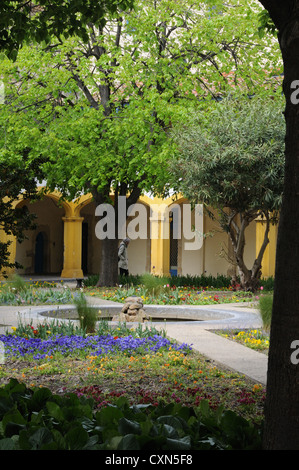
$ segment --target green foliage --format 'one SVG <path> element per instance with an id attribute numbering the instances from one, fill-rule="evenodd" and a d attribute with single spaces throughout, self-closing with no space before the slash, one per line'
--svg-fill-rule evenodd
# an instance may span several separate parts
<path id="1" fill-rule="evenodd" d="M 4 62 L 3 67 L 12 124 L 22 131 L 23 137 L 31 146 L 31 159 L 36 158 L 41 153 L 47 157 L 44 167 L 49 187 L 61 190 L 66 197 L 72 198 L 85 191 L 108 198 L 111 188 L 119 194 L 138 194 L 150 190 L 163 194 L 169 189 L 166 168 L 167 160 L 174 152 L 172 140 L 168 138 L 170 127 L 186 120 L 192 107 L 204 112 L 203 103 L 211 97 L 228 95 L 233 82 L 240 80 L 249 93 L 255 93 L 258 85 L 265 80 L 265 69 L 278 66 L 279 58 L 275 45 L 270 49 L 266 38 L 258 45 L 257 30 L 257 18 L 254 7 L 235 1 L 234 9 L 217 1 L 202 3 L 195 8 L 190 0 L 179 2 L 172 0 L 147 1 L 137 0 L 134 10 L 106 16 L 107 25 L 96 34 L 91 21 L 87 30 L 88 40 L 82 43 L 74 38 L 63 38 L 59 46 L 51 43 L 51 48 L 23 48 L 14 64 Z M 22 96 L 19 96 L 15 82 L 22 83 Z M 261 51 L 267 45 L 267 54 L 261 58 Z M 233 66 L 238 57 L 238 67 Z M 82 7 L 79 0 L 75 7 Z M 14 112 L 18 108 L 18 120 Z M 249 38 L 253 39 L 249 49 Z M 232 73 L 231 81 L 226 78 Z M 239 40 L 246 35 L 246 41 Z"/>
<path id="2" fill-rule="evenodd" d="M 273 101 L 270 97 L 246 99 L 232 96 L 231 98 L 211 106 L 209 113 L 205 118 L 193 112 L 188 122 L 174 130 L 173 136 L 178 145 L 178 151 L 171 164 L 171 171 L 174 176 L 173 183 L 193 202 L 200 202 L 217 209 L 228 208 L 236 214 L 252 214 L 275 212 L 280 208 L 281 203 L 284 175 L 284 147 L 285 125 L 282 113 L 284 103 L 278 97 Z M 225 229 L 225 218 L 222 225 Z"/>
<path id="3" fill-rule="evenodd" d="M 17 327 L 13 327 L 13 333 L 14 335 L 26 338 L 34 338 L 47 339 L 51 336 L 61 335 L 62 336 L 71 336 L 76 335 L 86 337 L 87 332 L 85 326 L 84 328 L 70 320 L 68 322 L 60 319 L 55 319 L 51 321 L 43 322 L 39 322 L 34 326 L 30 323 L 25 325 L 20 318 Z M 146 325 L 139 324 L 135 329 L 128 328 L 126 322 L 120 322 L 116 325 L 111 324 L 108 320 L 102 319 L 100 318 L 93 330 L 94 333 L 99 336 L 108 335 L 128 336 L 129 335 L 140 338 L 145 338 L 154 335 L 159 335 L 166 338 L 166 334 L 165 330 L 158 330 L 152 325 L 144 324 Z M 57 315 L 59 315 L 59 311 L 57 311 Z M 60 316 L 64 316 L 62 312 Z"/>
<path id="4" fill-rule="evenodd" d="M 269 294 L 264 295 L 260 296 L 259 301 L 259 309 L 263 324 L 264 329 L 268 331 L 270 329 L 272 317 L 273 299 L 273 295 Z"/>
<path id="5" fill-rule="evenodd" d="M 169 278 L 165 276 L 156 276 L 149 273 L 146 273 L 141 276 L 141 285 L 144 287 L 146 295 L 150 295 L 157 296 L 165 289 L 165 285 L 167 285 L 169 280 Z"/>
<path id="6" fill-rule="evenodd" d="M 16 294 L 27 291 L 29 288 L 29 286 L 27 282 L 21 277 L 15 274 L 9 279 L 9 284 L 6 284 L 6 286 L 9 286 L 9 289 L 14 290 Z"/>
<path id="7" fill-rule="evenodd" d="M 86 331 L 86 333 L 94 333 L 95 331 L 96 323 L 99 319 L 99 315 L 98 310 L 88 304 L 86 297 L 81 293 L 78 295 L 74 296 L 74 302 L 78 314 L 80 326 L 82 330 Z"/>
<path id="8" fill-rule="evenodd" d="M 143 338 L 149 337 L 155 335 L 159 335 L 166 338 L 166 331 L 162 329 L 157 330 L 154 325 L 144 324 L 138 323 L 137 327 L 133 329 L 128 327 L 126 322 L 120 322 L 116 325 L 111 324 L 108 320 L 100 319 L 97 325 L 96 330 L 96 334 L 100 336 L 109 334 L 113 335 L 122 336 L 126 336 L 130 335 L 134 337 Z"/>
<path id="9" fill-rule="evenodd" d="M 173 137 L 179 147 L 170 164 L 170 170 L 174 187 L 183 194 L 193 203 L 203 204 L 209 216 L 218 223 L 222 231 L 228 233 L 233 249 L 233 256 L 226 254 L 232 263 L 238 266 L 242 289 L 256 291 L 261 274 L 262 260 L 268 241 L 269 224 L 276 224 L 282 200 L 285 160 L 284 156 L 285 124 L 282 113 L 283 103 L 280 97 L 267 94 L 249 99 L 234 93 L 230 98 L 210 106 L 209 112 L 203 116 L 193 113 L 185 124 L 174 129 Z M 244 260 L 245 240 L 245 230 L 258 217 L 265 222 L 264 240 L 259 249 L 259 253 L 251 262 L 251 267 L 247 267 Z"/>
<path id="10" fill-rule="evenodd" d="M 267 32 L 274 36 L 277 36 L 277 29 L 268 11 L 267 10 L 263 10 L 258 14 L 259 24 L 258 30 L 259 34 L 260 37 L 264 37 Z"/>
<path id="11" fill-rule="evenodd" d="M 130 406 L 125 398 L 120 397 L 115 406 L 108 406 L 96 411 L 93 410 L 94 400 L 72 394 L 61 396 L 53 395 L 48 388 L 30 389 L 13 379 L 0 390 L 0 450 L 152 450 L 261 450 L 261 433 L 259 429 L 234 413 L 220 408 L 216 411 L 212 411 L 204 400 L 198 409 L 183 406 L 179 404 L 160 405 L 155 407 L 151 405 Z"/>
<path id="12" fill-rule="evenodd" d="M 194 275 L 196 276 L 188 275 L 184 276 L 158 277 L 156 281 L 153 282 L 158 282 L 164 285 L 169 284 L 170 287 L 187 287 L 210 288 L 220 289 L 223 288 L 229 288 L 231 285 L 231 277 L 223 275 L 218 274 L 217 276 L 208 275 L 202 274 L 204 275 Z M 139 286 L 144 284 L 144 275 L 130 275 L 128 276 L 120 276 L 119 281 L 119 286 Z M 92 287 L 96 285 L 98 280 L 98 275 L 90 275 L 84 282 L 84 287 Z M 151 280 L 150 276 L 152 277 L 154 276 L 148 273 L 147 278 Z"/>
<path id="13" fill-rule="evenodd" d="M 14 305 L 25 305 L 58 304 L 65 304 L 73 301 L 73 295 L 70 289 L 66 288 L 67 289 L 41 288 L 31 285 L 18 276 L 15 276 L 12 281 L 8 281 L 1 284 L 0 293 L 0 304 L 5 305 L 5 304 Z"/>
<path id="14" fill-rule="evenodd" d="M 264 291 L 273 291 L 274 289 L 274 277 L 270 276 L 271 277 L 261 279 L 261 286 L 262 286 Z"/>
<path id="15" fill-rule="evenodd" d="M 42 178 L 41 160 L 38 158 L 33 163 L 29 158 L 25 142 L 21 142 L 22 131 L 18 135 L 18 128 L 12 129 L 7 124 L 8 116 L 2 105 L 0 116 L 0 143 L 1 147 L 0 154 L 0 227 L 8 236 L 8 241 L 0 241 L 0 270 L 6 268 L 17 267 L 22 267 L 19 263 L 11 262 L 9 258 L 9 247 L 11 243 L 9 239 L 11 235 L 16 237 L 18 242 L 22 242 L 26 237 L 24 231 L 35 228 L 36 220 L 36 215 L 31 213 L 21 203 L 27 199 L 37 200 L 39 196 L 37 192 L 37 181 Z M 20 204 L 16 206 L 16 200 L 19 200 Z"/>
<path id="16" fill-rule="evenodd" d="M 55 319 L 49 322 L 38 323 L 34 326 L 31 324 L 23 324 L 21 320 L 18 322 L 18 326 L 14 330 L 14 334 L 21 337 L 28 338 L 37 338 L 46 339 L 51 336 L 60 335 L 68 336 L 77 335 L 85 336 L 87 332 L 76 325 L 71 321 L 67 322 L 61 321 Z"/>
<path id="17" fill-rule="evenodd" d="M 0 7 L 0 50 L 5 51 L 10 58 L 16 59 L 18 51 L 24 43 L 34 41 L 48 44 L 51 39 L 55 38 L 59 40 L 66 37 L 76 35 L 86 40 L 87 36 L 87 24 L 91 22 L 94 24 L 103 26 L 106 22 L 105 17 L 108 13 L 115 13 L 117 8 L 124 9 L 131 7 L 134 3 L 130 0 L 123 0 L 116 2 L 113 0 L 89 1 L 83 0 L 76 0 L 53 2 L 46 0 L 42 0 L 26 2 L 19 0 L 14 1 L 10 0 L 2 0 Z"/>
<path id="18" fill-rule="evenodd" d="M 215 276 L 203 274 L 204 275 L 190 276 L 192 275 L 180 276 L 172 276 L 168 281 L 171 286 L 197 287 L 200 288 L 213 288 L 217 289 L 228 288 L 231 286 L 231 276 L 219 275 Z"/>

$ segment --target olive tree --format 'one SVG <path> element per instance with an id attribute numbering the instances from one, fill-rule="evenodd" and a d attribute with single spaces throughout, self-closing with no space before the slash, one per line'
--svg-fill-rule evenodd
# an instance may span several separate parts
<path id="1" fill-rule="evenodd" d="M 279 210 L 281 205 L 284 171 L 284 141 L 285 127 L 282 112 L 282 103 L 278 96 L 274 101 L 270 97 L 245 99 L 232 97 L 207 108 L 203 118 L 197 114 L 192 115 L 188 122 L 174 130 L 173 134 L 178 150 L 171 164 L 174 186 L 194 203 L 203 203 L 210 216 L 217 220 L 222 230 L 228 234 L 233 248 L 234 262 L 238 268 L 242 289 L 256 291 L 261 276 L 263 255 L 269 242 L 270 224 L 277 223 Z M 251 260 L 251 265 L 247 266 L 244 259 L 244 253 L 246 242 L 246 228 L 259 217 L 265 221 L 265 228 L 263 241 L 256 258 Z"/>

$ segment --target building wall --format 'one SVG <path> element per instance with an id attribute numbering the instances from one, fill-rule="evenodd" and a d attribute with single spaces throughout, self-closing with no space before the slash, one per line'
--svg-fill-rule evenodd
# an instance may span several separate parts
<path id="1" fill-rule="evenodd" d="M 96 224 L 98 220 L 95 214 L 96 205 L 91 201 L 88 205 L 84 206 L 80 213 L 83 218 L 83 224 L 87 224 L 87 269 L 84 273 L 92 274 L 96 274 L 99 272 L 99 268 L 101 255 L 101 240 L 96 237 Z M 150 271 L 150 256 L 151 246 L 149 236 L 149 225 L 148 228 L 148 239 L 137 239 L 132 241 L 128 248 L 129 264 L 129 272 L 132 274 L 141 274 Z M 148 217 L 149 219 L 149 206 L 144 205 L 147 211 Z M 122 241 L 119 238 L 119 243 Z"/>
<path id="2" fill-rule="evenodd" d="M 37 215 L 37 230 L 27 232 L 28 239 L 19 245 L 14 239 L 11 248 L 11 261 L 17 261 L 25 267 L 17 272 L 21 274 L 35 274 L 37 253 L 36 239 L 38 234 L 42 233 L 44 237 L 43 273 L 60 275 L 64 277 L 80 277 L 87 274 L 97 274 L 99 270 L 101 254 L 101 241 L 96 236 L 96 226 L 98 219 L 95 212 L 96 208 L 89 195 L 82 197 L 79 201 L 59 203 L 59 195 L 53 194 L 45 197 L 42 201 L 32 203 L 26 202 L 26 208 Z M 172 211 L 176 205 L 180 210 L 181 237 L 177 241 L 177 266 L 174 266 L 178 275 L 231 275 L 235 273 L 235 266 L 230 262 L 231 246 L 228 235 L 220 231 L 219 226 L 205 214 L 203 218 L 203 224 L 199 231 L 205 234 L 202 245 L 197 249 L 187 250 L 185 243 L 190 241 L 185 236 L 184 226 L 185 222 L 183 208 L 189 202 L 182 198 L 175 202 L 171 199 L 164 201 L 156 198 L 142 197 L 140 201 L 146 211 L 147 225 L 147 239 L 133 239 L 128 247 L 129 261 L 129 270 L 131 274 L 141 274 L 148 272 L 160 275 L 170 275 L 170 259 L 175 259 L 170 257 L 170 252 L 176 244 L 170 243 L 168 230 L 170 226 Z M 251 268 L 262 240 L 264 225 L 258 221 L 253 221 L 246 231 L 245 263 Z M 263 266 L 264 277 L 274 275 L 276 238 L 277 230 L 275 226 L 270 233 L 270 245 L 265 254 Z M 160 204 L 165 204 L 162 213 L 154 217 L 152 208 Z M 191 226 L 196 225 L 193 211 L 191 219 Z M 159 236 L 151 239 L 151 233 L 155 233 Z M 2 240 L 7 236 L 1 234 Z M 127 225 L 133 220 L 129 218 Z"/>
<path id="3" fill-rule="evenodd" d="M 188 240 L 184 236 L 184 232 L 182 229 L 182 240 L 179 241 L 179 254 L 178 273 L 182 275 L 197 275 L 203 274 L 215 276 L 221 274 L 230 276 L 235 273 L 235 267 L 232 262 L 232 248 L 229 236 L 220 229 L 216 221 L 212 220 L 206 213 L 203 217 L 203 239 L 202 248 L 195 250 L 189 250 L 185 249 L 185 244 Z M 252 265 L 255 259 L 256 253 L 256 223 L 254 220 L 246 230 L 245 262 L 248 266 Z M 191 222 L 195 226 L 194 215 L 193 211 Z"/>

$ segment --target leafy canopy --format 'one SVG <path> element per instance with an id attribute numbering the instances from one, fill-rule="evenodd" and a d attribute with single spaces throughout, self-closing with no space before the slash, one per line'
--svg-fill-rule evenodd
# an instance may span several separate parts
<path id="1" fill-rule="evenodd" d="M 193 114 L 185 125 L 175 129 L 173 135 L 178 147 L 178 150 L 171 164 L 171 169 L 177 189 L 181 191 L 193 202 L 200 202 L 218 209 L 229 208 L 233 214 L 244 213 L 255 217 L 257 213 L 275 212 L 279 209 L 281 204 L 284 169 L 284 144 L 285 126 L 282 110 L 282 101 L 278 96 L 274 99 L 255 97 L 251 99 L 233 97 L 213 105 L 208 113 L 201 115 Z"/>
<path id="2" fill-rule="evenodd" d="M 26 42 L 50 43 L 51 39 L 55 38 L 59 39 L 71 36 L 76 36 L 81 37 L 85 41 L 87 37 L 87 24 L 92 23 L 96 25 L 101 25 L 105 24 L 107 13 L 115 13 L 118 8 L 126 9 L 131 8 L 133 4 L 133 0 L 28 0 L 1 0 L 0 9 L 0 50 L 5 51 L 10 58 L 16 59 L 19 48 Z"/>
<path id="3" fill-rule="evenodd" d="M 280 65 L 277 50 L 273 47 L 264 52 L 267 38 L 258 39 L 258 21 L 255 9 L 235 1 L 225 7 L 221 1 L 205 1 L 195 5 L 189 0 L 178 2 L 173 0 L 145 1 L 139 0 L 132 11 L 117 10 L 118 14 L 106 15 L 106 22 L 97 26 L 91 23 L 87 24 L 87 39 L 65 38 L 58 44 L 54 42 L 50 47 L 23 48 L 16 63 L 7 63 L 6 75 L 12 126 L 16 108 L 23 117 L 23 125 L 31 127 L 33 122 L 41 137 L 32 141 L 31 158 L 36 158 L 41 153 L 50 160 L 45 166 L 49 186 L 61 189 L 68 197 L 73 198 L 82 192 L 109 193 L 111 188 L 118 191 L 163 191 L 168 184 L 167 161 L 173 153 L 173 142 L 168 138 L 170 127 L 185 121 L 191 108 L 201 112 L 201 101 L 226 95 L 233 85 L 239 87 L 246 93 L 253 93 L 260 84 L 269 79 L 265 69 L 278 69 Z"/>

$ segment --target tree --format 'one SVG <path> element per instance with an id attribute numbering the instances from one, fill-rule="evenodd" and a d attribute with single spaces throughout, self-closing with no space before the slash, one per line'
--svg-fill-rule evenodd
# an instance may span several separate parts
<path id="1" fill-rule="evenodd" d="M 268 236 L 271 223 L 276 224 L 280 207 L 283 183 L 284 165 L 284 140 L 285 128 L 281 109 L 281 101 L 278 96 L 275 101 L 255 97 L 250 99 L 232 97 L 208 108 L 204 117 L 194 115 L 185 125 L 174 130 L 174 138 L 178 146 L 178 150 L 173 159 L 170 170 L 174 178 L 173 182 L 177 190 L 182 192 L 191 202 L 204 204 L 209 215 L 218 222 L 222 230 L 229 235 L 234 255 L 233 264 L 237 265 L 243 290 L 257 290 L 261 273 L 263 255 L 269 242 Z M 244 256 L 246 241 L 246 229 L 256 218 L 262 218 L 265 222 L 264 240 L 257 256 L 252 262 L 252 268 L 246 266 Z"/>
<path id="2" fill-rule="evenodd" d="M 10 58 L 15 59 L 20 48 L 26 42 L 42 42 L 49 43 L 54 37 L 61 41 L 61 37 L 78 36 L 87 39 L 87 24 L 91 22 L 96 25 L 104 25 L 107 12 L 113 13 L 119 8 L 126 9 L 132 7 L 133 2 L 130 0 L 123 0 L 116 2 L 112 0 L 102 0 L 100 1 L 88 0 L 1 0 L 0 11 L 0 50 L 5 52 Z"/>
<path id="3" fill-rule="evenodd" d="M 277 28 L 278 38 L 284 65 L 284 75 L 283 90 L 286 101 L 285 108 L 286 133 L 285 144 L 285 175 L 282 204 L 278 232 L 276 260 L 274 294 L 271 326 L 265 413 L 264 448 L 268 450 L 299 450 L 299 444 L 299 372 L 297 351 L 299 334 L 299 251 L 298 247 L 299 233 L 299 140 L 298 136 L 299 120 L 298 93 L 299 65 L 298 57 L 299 45 L 298 13 L 299 3 L 295 0 L 260 0 L 261 4 L 267 9 L 273 22 Z"/>
<path id="4" fill-rule="evenodd" d="M 22 114 L 13 114 L 13 125 L 11 125 L 11 110 L 4 102 L 0 107 L 0 224 L 0 228 L 8 237 L 0 242 L 0 269 L 2 275 L 7 276 L 6 268 L 21 267 L 19 263 L 10 261 L 10 255 L 9 250 L 11 242 L 9 236 L 15 236 L 18 242 L 22 242 L 26 238 L 23 231 L 34 229 L 36 225 L 36 218 L 34 214 L 30 213 L 22 203 L 27 199 L 34 201 L 40 199 L 41 195 L 36 186 L 43 181 L 44 175 L 42 168 L 45 159 L 37 152 L 33 160 L 31 153 L 31 145 L 40 137 L 34 122 L 30 127 L 26 119 L 26 125 Z"/>
<path id="5" fill-rule="evenodd" d="M 105 26 L 88 25 L 88 41 L 69 39 L 49 45 L 46 49 L 24 50 L 8 73 L 7 81 L 11 84 L 11 109 L 26 110 L 26 117 L 39 122 L 46 131 L 42 133 L 37 148 L 51 160 L 45 167 L 49 188 L 59 188 L 65 197 L 72 199 L 82 193 L 91 193 L 97 205 L 111 201 L 110 194 L 114 190 L 116 204 L 118 195 L 127 195 L 127 206 L 135 203 L 144 190 L 164 195 L 168 189 L 167 160 L 173 152 L 173 142 L 168 138 L 170 127 L 181 120 L 185 120 L 191 108 L 210 96 L 224 95 L 233 84 L 240 86 L 249 93 L 253 93 L 260 81 L 266 79 L 263 71 L 266 64 L 276 67 L 276 53 L 270 49 L 267 56 L 262 54 L 264 46 L 253 33 L 250 41 L 241 39 L 248 28 L 243 15 L 248 15 L 253 24 L 256 17 L 254 12 L 238 4 L 224 7 L 221 1 L 205 2 L 195 8 L 192 1 L 161 0 L 148 2 L 138 1 L 133 11 L 120 13 L 107 19 Z M 102 241 L 103 248 L 100 271 L 101 285 L 114 285 L 117 281 L 117 240 L 107 238 Z M 115 204 L 115 226 L 117 234 L 118 208 Z M 245 63 L 251 59 L 251 77 Z M 15 83 L 23 83 L 18 89 Z M 230 22 L 233 14 L 235 23 Z M 261 56 L 265 62 L 261 66 Z"/>
<path id="6" fill-rule="evenodd" d="M 20 49 L 26 43 L 37 42 L 47 44 L 54 38 L 60 42 L 62 38 L 77 36 L 83 39 L 87 37 L 87 24 L 91 21 L 95 24 L 104 25 L 107 12 L 111 14 L 118 8 L 129 8 L 133 3 L 129 0 L 123 0 L 116 3 L 112 0 L 91 1 L 71 0 L 66 1 L 46 0 L 31 1 L 21 0 L 2 0 L 0 6 L 0 51 L 6 54 L 10 59 L 15 60 Z M 36 185 L 38 180 L 43 178 L 41 165 L 45 160 L 38 155 L 32 160 L 32 135 L 33 129 L 29 127 L 27 136 L 23 135 L 28 123 L 20 125 L 20 116 L 14 116 L 14 123 L 12 127 L 9 126 L 11 116 L 8 112 L 8 100 L 3 105 L 4 98 L 1 90 L 0 140 L 1 144 L 0 165 L 0 227 L 6 234 L 15 236 L 20 243 L 24 238 L 24 230 L 33 229 L 35 216 L 20 207 L 15 209 L 15 201 L 28 198 L 34 200 L 38 198 Z M 9 258 L 9 251 L 10 241 L 2 242 L 0 244 L 0 270 L 7 268 L 20 267 L 19 263 L 10 263 Z"/>
<path id="7" fill-rule="evenodd" d="M 4 122 L 6 119 L 6 113 L 2 110 L 0 117 L 0 127 L 5 128 L 4 133 L 0 135 L 1 148 L 0 171 L 0 229 L 4 231 L 7 235 L 15 236 L 18 242 L 22 242 L 25 238 L 24 231 L 35 228 L 35 215 L 29 212 L 23 204 L 22 206 L 22 201 L 29 199 L 33 201 L 39 199 L 40 195 L 37 190 L 37 183 L 43 179 L 42 165 L 43 161 L 41 157 L 30 161 L 29 154 L 29 148 L 25 146 L 27 140 L 21 128 L 6 128 Z M 6 268 L 21 267 L 19 263 L 10 261 L 9 250 L 11 241 L 0 241 L 0 269 L 3 275 L 7 277 Z M 18 202 L 18 206 L 16 208 L 16 202 Z"/>

